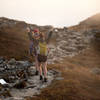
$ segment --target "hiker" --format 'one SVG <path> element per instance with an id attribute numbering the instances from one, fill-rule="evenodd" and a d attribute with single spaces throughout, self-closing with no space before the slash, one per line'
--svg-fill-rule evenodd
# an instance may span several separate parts
<path id="1" fill-rule="evenodd" d="M 38 64 L 39 64 L 40 80 L 43 80 L 43 75 L 42 74 L 44 73 L 44 82 L 47 82 L 47 56 L 48 56 L 48 52 L 50 51 L 48 50 L 47 43 L 46 43 L 46 38 L 45 38 L 45 35 L 43 33 L 40 34 L 39 44 L 38 43 L 37 54 L 38 54 L 37 59 L 38 59 Z M 43 71 L 42 70 L 43 69 Z M 42 73 L 42 72 L 44 72 Z"/>
<path id="2" fill-rule="evenodd" d="M 32 52 L 33 50 L 33 43 L 32 32 L 30 28 L 27 28 L 27 30 L 30 42 L 29 51 L 30 55 L 33 56 Z"/>
<path id="3" fill-rule="evenodd" d="M 35 62 L 36 70 L 35 75 L 38 75 L 39 73 L 38 63 L 37 56 L 36 47 L 37 49 L 39 38 L 39 30 L 38 29 L 32 30 L 29 28 L 27 30 L 29 35 L 30 43 L 30 55 L 35 57 Z"/>

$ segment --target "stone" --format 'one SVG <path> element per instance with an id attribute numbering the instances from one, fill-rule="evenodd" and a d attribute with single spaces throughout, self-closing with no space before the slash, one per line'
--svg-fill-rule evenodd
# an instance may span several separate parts
<path id="1" fill-rule="evenodd" d="M 26 87 L 27 85 L 25 81 L 22 81 L 18 80 L 13 87 L 14 87 L 18 89 L 22 89 Z"/>
<path id="2" fill-rule="evenodd" d="M 16 61 L 13 57 L 9 62 L 8 60 L 8 64 L 12 65 L 16 64 Z"/>
<path id="3" fill-rule="evenodd" d="M 11 97 L 10 91 L 6 89 L 2 89 L 2 91 L 0 91 L 0 97 L 4 98 L 5 96 L 5 98 L 10 97 Z"/>
<path id="4" fill-rule="evenodd" d="M 6 100 L 26 100 L 24 98 L 12 97 L 8 98 L 4 99 Z"/>
<path id="5" fill-rule="evenodd" d="M 1 91 L 3 87 L 1 83 L 0 84 L 0 91 Z"/>
<path id="6" fill-rule="evenodd" d="M 64 80 L 64 78 L 62 77 L 58 77 L 54 79 L 58 80 Z"/>
<path id="7" fill-rule="evenodd" d="M 5 85 L 3 84 L 7 84 L 5 80 L 4 79 L 0 79 L 0 84 Z"/>
<path id="8" fill-rule="evenodd" d="M 100 68 L 93 68 L 91 71 L 93 74 L 100 75 Z"/>
<path id="9" fill-rule="evenodd" d="M 36 70 L 33 62 L 32 64 L 27 61 L 17 61 L 13 59 L 12 59 L 7 62 L 3 61 L 2 65 L 1 63 L 0 66 L 1 69 L 0 70 L 5 70 L 0 72 L 0 78 L 4 79 L 8 84 L 6 85 L 0 85 L 0 94 L 4 99 L 4 100 L 8 99 L 9 100 L 13 98 L 17 100 L 19 98 L 20 98 L 24 99 L 22 98 L 29 96 L 33 96 L 35 94 L 39 94 L 41 89 L 46 87 L 51 84 L 52 81 L 55 77 L 57 75 L 61 72 L 57 71 L 54 69 L 48 71 L 48 81 L 47 83 L 43 83 L 43 82 L 39 80 L 39 76 L 36 76 L 35 73 Z M 56 56 L 54 60 L 56 59 L 57 61 L 57 57 Z M 10 97 L 12 94 L 12 98 Z M 14 98 L 17 98 L 17 99 L 16 99 Z M 8 98 L 5 98 L 6 97 Z"/>
<path id="10" fill-rule="evenodd" d="M 0 57 L 0 64 L 4 63 L 2 62 L 6 60 L 2 57 Z"/>

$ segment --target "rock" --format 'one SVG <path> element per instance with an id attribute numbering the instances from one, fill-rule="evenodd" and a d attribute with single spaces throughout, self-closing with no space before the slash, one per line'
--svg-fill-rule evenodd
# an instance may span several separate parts
<path id="1" fill-rule="evenodd" d="M 4 85 L 8 83 L 3 79 L 0 79 L 0 84 Z"/>
<path id="2" fill-rule="evenodd" d="M 0 57 L 0 64 L 2 64 L 5 60 L 3 57 Z"/>
<path id="3" fill-rule="evenodd" d="M 59 71 L 54 70 L 56 69 L 50 70 L 48 72 L 48 81 L 47 83 L 43 83 L 43 82 L 39 80 L 39 76 L 36 76 L 35 73 L 36 70 L 33 62 L 32 64 L 27 61 L 17 61 L 14 59 L 12 59 L 8 61 L 9 62 L 3 61 L 0 65 L 0 78 L 4 79 L 8 84 L 6 85 L 0 85 L 0 94 L 4 99 L 5 100 L 7 99 L 8 98 L 8 100 L 13 99 L 17 100 L 21 100 L 19 98 L 20 98 L 24 99 L 22 98 L 29 96 L 33 96 L 35 94 L 39 94 L 41 89 L 46 87 L 51 84 L 52 80 L 56 77 L 55 76 L 59 74 Z M 57 60 L 57 58 L 56 56 L 55 59 L 52 60 Z M 14 96 L 12 98 L 8 96 L 12 96 L 10 95 Z M 7 97 L 6 99 L 5 99 L 6 95 Z M 53 48 L 53 46 L 50 47 Z M 16 99 L 14 98 L 18 98 L 17 99 Z"/>
<path id="4" fill-rule="evenodd" d="M 4 100 L 26 100 L 24 98 L 14 97 L 9 97 L 11 98 L 7 98 Z"/>
<path id="5" fill-rule="evenodd" d="M 12 65 L 16 64 L 16 61 L 13 57 L 9 62 L 8 60 L 8 64 Z"/>
<path id="6" fill-rule="evenodd" d="M 100 68 L 93 68 L 91 71 L 93 74 L 100 75 Z"/>
<path id="7" fill-rule="evenodd" d="M 58 77 L 54 79 L 58 80 L 64 80 L 64 78 L 62 77 Z"/>
<path id="8" fill-rule="evenodd" d="M 32 64 L 30 62 L 26 61 L 17 61 L 16 64 L 18 66 L 23 67 L 23 68 L 32 66 Z"/>
<path id="9" fill-rule="evenodd" d="M 4 97 L 2 98 L 6 97 L 4 98 L 11 97 L 10 91 L 6 89 L 2 89 L 0 92 L 0 97 Z"/>
<path id="10" fill-rule="evenodd" d="M 0 84 L 0 91 L 1 91 L 3 87 L 1 83 Z"/>
<path id="11" fill-rule="evenodd" d="M 14 87 L 18 89 L 22 89 L 26 87 L 27 85 L 25 81 L 18 80 L 15 84 Z"/>

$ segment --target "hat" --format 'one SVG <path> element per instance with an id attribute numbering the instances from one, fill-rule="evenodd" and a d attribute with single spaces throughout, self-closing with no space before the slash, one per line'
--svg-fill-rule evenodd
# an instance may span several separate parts
<path id="1" fill-rule="evenodd" d="M 34 29 L 34 32 L 38 32 L 39 30 L 38 29 Z"/>

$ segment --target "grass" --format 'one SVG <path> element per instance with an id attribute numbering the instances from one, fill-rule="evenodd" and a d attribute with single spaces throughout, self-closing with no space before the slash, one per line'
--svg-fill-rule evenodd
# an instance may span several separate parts
<path id="1" fill-rule="evenodd" d="M 10 58 L 14 58 L 18 60 L 19 59 L 24 59 L 28 56 L 29 42 L 27 33 L 20 29 L 20 30 L 16 27 L 12 28 L 11 30 L 11 28 L 7 28 L 3 30 L 0 30 L 0 56 L 3 56 L 8 59 Z"/>
<path id="2" fill-rule="evenodd" d="M 72 58 L 65 58 L 63 61 L 63 62 L 57 64 L 51 65 L 48 66 L 49 69 L 56 69 L 62 72 L 62 77 L 64 77 L 64 80 L 59 80 L 61 81 L 54 80 L 52 84 L 48 87 L 42 90 L 40 95 L 35 95 L 37 96 L 27 98 L 27 100 L 100 100 L 100 95 L 99 97 L 100 89 L 100 75 L 98 75 L 91 73 L 91 69 L 93 68 L 100 67 L 100 57 L 99 52 L 96 48 L 91 47 L 91 48 L 80 54 Z"/>

